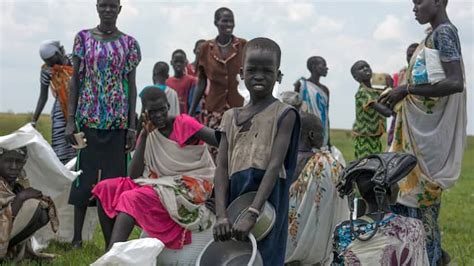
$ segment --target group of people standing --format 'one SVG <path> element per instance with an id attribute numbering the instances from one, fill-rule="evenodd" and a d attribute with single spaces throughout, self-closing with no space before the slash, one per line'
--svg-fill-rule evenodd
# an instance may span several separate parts
<path id="1" fill-rule="evenodd" d="M 267 38 L 257 38 L 248 42 L 233 35 L 234 15 L 229 8 L 219 8 L 213 17 L 218 36 L 210 41 L 199 40 L 195 46 L 196 61 L 189 63 L 185 52 L 179 49 L 172 52 L 171 61 L 175 76 L 169 77 L 169 65 L 161 60 L 153 68 L 153 83 L 138 94 L 135 81 L 137 67 L 141 60 L 140 46 L 133 37 L 122 32 L 115 26 L 122 7 L 119 0 L 97 0 L 97 7 L 100 23 L 97 27 L 80 31 L 75 37 L 72 56 L 68 56 L 58 41 L 48 41 L 41 45 L 40 54 L 45 63 L 41 71 L 41 93 L 33 119 L 35 124 L 45 104 L 50 86 L 56 99 L 52 112 L 53 128 L 52 146 L 61 162 L 65 163 L 77 156 L 76 168 L 83 173 L 72 183 L 69 201 L 74 207 L 74 235 L 71 246 L 79 249 L 82 244 L 82 228 L 88 206 L 98 205 L 99 218 L 107 250 L 116 242 L 126 241 L 136 224 L 150 236 L 158 238 L 169 248 L 178 249 L 192 242 L 192 233 L 212 229 L 216 240 L 245 239 L 255 224 L 265 201 L 269 202 L 276 208 L 276 222 L 270 234 L 257 244 L 265 265 L 335 263 L 349 265 L 358 262 L 389 262 L 393 254 L 402 261 L 439 265 L 447 261 L 447 254 L 442 252 L 437 220 L 442 190 L 451 187 L 459 176 L 466 131 L 466 96 L 459 38 L 446 13 L 447 0 L 414 0 L 414 13 L 421 24 L 430 23 L 432 30 L 419 46 L 409 46 L 409 66 L 395 79 L 398 86 L 384 92 L 372 87 L 373 72 L 367 62 L 360 60 L 353 65 L 350 72 L 360 85 L 356 95 L 356 120 L 353 130 L 356 158 L 383 152 L 380 138 L 386 130 L 385 118 L 394 115 L 393 136 L 389 151 L 415 154 L 419 164 L 405 179 L 387 181 L 384 220 L 369 219 L 376 205 L 372 193 L 374 185 L 370 180 L 356 180 L 361 196 L 367 203 L 367 213 L 362 214 L 374 224 L 387 229 L 377 231 L 391 239 L 374 252 L 369 242 L 359 241 L 355 234 L 365 235 L 365 229 L 354 233 L 343 221 L 348 219 L 349 210 L 346 195 L 338 196 L 337 187 L 344 166 L 334 155 L 330 139 L 329 88 L 319 81 L 329 72 L 325 58 L 318 56 L 310 57 L 306 63 L 311 77 L 298 79 L 292 92 L 283 93 L 281 102 L 272 96 L 274 84 L 281 81 L 280 63 L 281 51 L 279 45 Z M 444 78 L 422 82 L 414 78 L 418 65 L 426 62 L 426 49 L 438 50 Z M 242 194 L 257 191 L 254 201 L 238 221 L 231 225 L 226 210 L 227 205 Z M 412 234 L 423 226 L 425 232 L 412 237 L 396 235 L 389 229 L 407 227 Z M 250 102 L 246 106 L 236 87 L 243 81 L 250 94 Z M 78 152 L 70 147 L 80 145 L 79 131 L 88 142 Z M 137 96 L 141 97 L 142 109 L 138 118 L 135 111 Z M 400 192 L 394 192 L 399 182 Z M 411 250 L 407 254 L 402 245 Z"/>

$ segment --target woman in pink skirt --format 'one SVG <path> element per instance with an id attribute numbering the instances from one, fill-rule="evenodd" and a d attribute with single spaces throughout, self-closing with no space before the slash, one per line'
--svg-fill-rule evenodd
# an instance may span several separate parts
<path id="1" fill-rule="evenodd" d="M 145 120 L 144 127 L 140 134 L 136 151 L 130 166 L 129 177 L 121 177 L 102 181 L 94 188 L 92 192 L 99 202 L 99 218 L 106 244 L 106 249 L 110 249 L 115 242 L 122 242 L 127 240 L 134 226 L 138 225 L 151 237 L 155 237 L 163 242 L 167 248 L 180 249 L 183 245 L 191 243 L 191 232 L 205 230 L 212 225 L 214 216 L 204 204 L 210 198 L 213 186 L 213 178 L 215 166 L 204 142 L 210 145 L 217 146 L 218 138 L 215 131 L 204 126 L 191 117 L 185 114 L 174 117 L 168 117 L 169 105 L 165 94 L 162 90 L 144 89 L 142 97 L 142 101 L 145 112 Z"/>

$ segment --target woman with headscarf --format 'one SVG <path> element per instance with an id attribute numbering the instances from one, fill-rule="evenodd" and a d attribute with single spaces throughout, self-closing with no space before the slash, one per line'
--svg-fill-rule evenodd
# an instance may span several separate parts
<path id="1" fill-rule="evenodd" d="M 68 119 L 66 133 L 69 143 L 77 144 L 74 135 L 76 128 L 84 133 L 87 140 L 87 147 L 79 151 L 77 167 L 84 172 L 76 179 L 71 189 L 69 203 L 75 206 L 74 215 L 74 228 L 73 247 L 79 248 L 82 244 L 82 229 L 87 207 L 96 203 L 91 200 L 91 191 L 97 182 L 104 179 L 127 175 L 127 154 L 135 147 L 136 131 L 136 88 L 135 77 L 136 69 L 141 59 L 139 44 L 133 37 L 118 30 L 116 26 L 116 21 L 121 9 L 120 0 L 98 0 L 96 7 L 101 22 L 97 27 L 80 31 L 75 38 L 73 52 L 73 64 L 74 68 L 70 92 Z"/>
<path id="2" fill-rule="evenodd" d="M 52 132 L 51 139 L 52 147 L 57 156 L 64 165 L 66 163 L 76 156 L 76 151 L 66 142 L 65 135 L 65 130 L 67 113 L 68 85 L 73 72 L 72 63 L 72 59 L 70 54 L 66 55 L 63 47 L 59 41 L 49 40 L 41 43 L 39 51 L 41 57 L 44 62 L 41 68 L 41 76 L 40 80 L 41 86 L 40 94 L 31 124 L 35 126 L 48 99 L 48 89 L 50 87 L 55 100 L 51 114 L 52 126 Z"/>

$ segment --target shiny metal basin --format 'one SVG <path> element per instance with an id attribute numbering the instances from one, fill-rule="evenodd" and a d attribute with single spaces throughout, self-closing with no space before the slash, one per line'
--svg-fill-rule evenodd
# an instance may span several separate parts
<path id="1" fill-rule="evenodd" d="M 272 204 L 266 201 L 262 209 L 255 225 L 251 232 L 255 237 L 257 241 L 264 239 L 271 231 L 274 225 L 276 218 L 276 213 L 274 208 Z M 228 217 L 231 224 L 235 223 L 252 203 L 255 197 L 256 192 L 249 192 L 242 195 L 237 198 L 228 206 L 227 211 Z"/>
<path id="2" fill-rule="evenodd" d="M 213 240 L 209 242 L 199 256 L 196 262 L 196 266 L 240 266 L 244 265 L 263 266 L 263 261 L 261 256 L 257 249 L 256 239 L 250 234 L 250 242 L 243 242 L 235 240 L 231 240 L 223 242 L 217 242 Z"/>

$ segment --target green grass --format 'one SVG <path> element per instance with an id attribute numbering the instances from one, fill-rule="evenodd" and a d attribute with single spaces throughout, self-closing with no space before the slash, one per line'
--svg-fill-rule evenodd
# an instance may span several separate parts
<path id="1" fill-rule="evenodd" d="M 442 236 L 443 248 L 447 250 L 451 256 L 454 264 L 463 265 L 474 265 L 474 178 L 474 137 L 468 137 L 468 142 L 463 161 L 461 177 L 455 186 L 449 190 L 443 193 L 442 205 L 440 217 L 440 224 L 442 232 Z M 82 250 L 71 250 L 69 244 L 53 242 L 45 252 L 58 254 L 60 256 L 47 265 L 87 265 L 94 261 L 101 256 L 104 249 L 104 244 L 101 233 L 98 227 L 91 241 L 85 242 Z M 344 155 L 347 162 L 354 158 L 350 132 L 342 130 L 333 130 L 331 133 L 331 142 L 339 148 Z M 31 115 L 22 115 L 0 114 L 0 136 L 10 133 L 30 120 Z M 50 141 L 50 124 L 48 116 L 42 116 L 37 127 L 39 131 L 43 133 L 46 139 Z M 21 265 L 40 265 L 39 263 L 32 261 L 26 261 Z M 137 228 L 131 238 L 135 238 L 139 235 Z"/>

